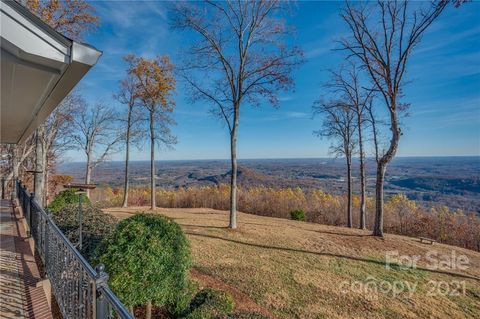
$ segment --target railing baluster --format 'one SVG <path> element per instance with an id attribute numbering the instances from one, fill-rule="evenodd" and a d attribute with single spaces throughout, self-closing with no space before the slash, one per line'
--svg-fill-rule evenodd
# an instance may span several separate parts
<path id="1" fill-rule="evenodd" d="M 27 210 L 26 199 L 27 194 L 26 187 L 24 184 L 22 187 L 23 193 L 22 200 L 23 198 L 22 205 L 22 206 L 25 210 L 25 211 Z M 28 215 L 28 212 L 27 213 Z M 28 222 L 28 219 L 27 220 Z"/>
<path id="2" fill-rule="evenodd" d="M 23 206 L 24 210 L 26 213 L 26 220 L 28 225 L 28 229 L 27 236 L 31 236 L 31 218 L 30 220 L 31 213 L 31 209 L 30 205 L 27 204 L 28 199 L 29 201 L 28 195 L 26 195 L 26 189 L 24 185 L 24 190 L 25 192 L 23 196 Z"/>
<path id="3" fill-rule="evenodd" d="M 28 221 L 30 228 L 30 237 L 31 235 L 34 239 L 36 243 L 38 242 L 36 236 L 36 226 L 34 222 L 35 210 L 35 208 L 33 204 L 34 196 L 36 196 L 32 193 L 30 193 L 30 195 L 28 198 L 27 204 L 29 207 L 29 223 Z"/>
<path id="4" fill-rule="evenodd" d="M 94 319 L 99 318 L 113 318 L 113 311 L 120 319 L 134 319 L 109 288 L 107 283 L 108 277 L 102 266 L 94 270 L 91 266 L 61 231 L 54 222 L 51 215 L 46 213 L 36 201 L 33 195 L 28 193 L 26 187 L 18 180 L 16 184 L 18 201 L 28 225 L 29 235 L 34 239 L 37 250 L 44 264 L 45 273 L 52 285 L 52 290 L 64 318 Z"/>
<path id="5" fill-rule="evenodd" d="M 45 273 L 48 274 L 48 267 L 50 259 L 49 252 L 49 234 L 48 221 L 46 217 L 43 222 L 44 228 L 44 246 L 43 244 L 44 250 L 44 256 L 43 260 L 45 268 Z"/>
<path id="6" fill-rule="evenodd" d="M 97 295 L 96 306 L 97 314 L 96 312 L 96 317 L 97 319 L 104 318 L 108 318 L 108 306 L 106 298 L 104 294 L 102 293 L 101 293 Z M 108 276 L 104 271 L 104 266 L 103 264 L 99 264 L 96 268 L 97 276 L 95 279 L 95 283 L 97 291 L 101 288 L 107 286 Z"/>

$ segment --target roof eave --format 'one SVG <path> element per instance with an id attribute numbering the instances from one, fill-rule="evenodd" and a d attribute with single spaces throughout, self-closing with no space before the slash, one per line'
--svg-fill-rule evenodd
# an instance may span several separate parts
<path id="1" fill-rule="evenodd" d="M 102 54 L 103 53 L 87 45 L 72 41 L 70 52 L 71 61 L 60 77 L 35 115 L 33 119 L 17 142 L 17 144 L 23 143 L 33 132 L 38 126 L 42 124 L 45 120 L 77 84 L 88 72 L 93 65 L 95 65 Z"/>

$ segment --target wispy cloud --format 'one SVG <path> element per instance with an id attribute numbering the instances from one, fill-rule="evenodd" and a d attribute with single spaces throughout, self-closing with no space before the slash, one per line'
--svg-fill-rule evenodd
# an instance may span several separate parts
<path id="1" fill-rule="evenodd" d="M 277 111 L 270 113 L 261 115 L 256 117 L 251 116 L 244 116 L 243 119 L 246 122 L 256 123 L 259 122 L 275 122 L 280 121 L 309 119 L 310 115 L 308 113 L 302 112 L 291 111 L 283 112 Z"/>
<path id="2" fill-rule="evenodd" d="M 157 1 L 98 1 L 95 6 L 101 20 L 101 27 L 95 34 L 93 44 L 104 52 L 98 63 L 83 82 L 89 87 L 97 87 L 100 94 L 102 87 L 108 87 L 107 83 L 115 85 L 124 75 L 125 65 L 121 57 L 131 53 L 151 58 L 158 54 L 166 54 L 176 41 L 175 37 L 170 33 L 167 18 L 167 9 L 168 3 Z"/>
<path id="3" fill-rule="evenodd" d="M 282 96 L 277 99 L 281 102 L 283 102 L 290 101 L 294 99 L 293 96 Z"/>
<path id="4" fill-rule="evenodd" d="M 332 51 L 333 47 L 334 46 L 326 44 L 328 45 L 316 48 L 315 48 L 308 50 L 304 53 L 305 58 L 310 59 L 315 58 L 328 53 Z"/>
<path id="5" fill-rule="evenodd" d="M 320 37 L 316 40 L 312 42 L 304 44 L 305 51 L 304 54 L 305 58 L 309 59 L 314 58 L 328 54 L 330 54 L 339 47 L 338 41 L 343 38 L 349 35 L 349 34 L 342 31 L 331 32 L 331 30 L 327 31 L 329 32 L 322 33 L 326 35 Z"/>
<path id="6" fill-rule="evenodd" d="M 442 41 L 438 41 L 438 36 L 434 37 L 434 33 L 429 43 L 425 43 L 421 44 L 419 48 L 415 52 L 415 54 L 438 52 L 439 49 L 450 47 L 455 44 L 461 42 L 468 40 L 474 39 L 478 39 L 480 34 L 480 26 L 475 26 L 460 32 L 453 33 L 443 29 L 438 30 L 438 33 L 442 32 L 444 36 L 441 36 Z M 448 36 L 445 36 L 444 32 L 449 32 Z"/>
<path id="7" fill-rule="evenodd" d="M 429 103 L 412 109 L 410 119 L 424 121 L 428 118 L 429 125 L 424 127 L 427 129 L 444 129 L 454 127 L 460 125 L 468 125 L 480 123 L 480 97 L 474 96 L 475 97 L 457 98 L 458 99 L 453 98 Z"/>
<path id="8" fill-rule="evenodd" d="M 297 112 L 294 111 L 290 112 L 286 112 L 285 114 L 287 118 L 306 118 L 310 115 L 304 112 Z"/>

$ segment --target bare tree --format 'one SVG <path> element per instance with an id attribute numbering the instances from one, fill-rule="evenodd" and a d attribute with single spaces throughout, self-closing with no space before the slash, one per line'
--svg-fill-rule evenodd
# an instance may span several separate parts
<path id="1" fill-rule="evenodd" d="M 237 191 L 237 139 L 241 106 L 244 104 L 257 105 L 265 98 L 275 106 L 278 102 L 277 93 L 281 90 L 289 90 L 293 85 L 292 72 L 302 61 L 302 53 L 296 46 L 289 47 L 284 40 L 292 29 L 286 27 L 280 16 L 286 9 L 287 1 L 228 1 L 222 2 L 206 1 L 194 4 L 183 2 L 176 4 L 173 26 L 178 29 L 191 31 L 195 34 L 197 41 L 189 50 L 187 59 L 181 71 L 181 75 L 191 89 L 193 99 L 206 101 L 213 106 L 214 113 L 225 121 L 229 131 L 231 164 L 230 213 L 229 227 L 233 229 L 237 227 L 236 217 Z"/>
<path id="2" fill-rule="evenodd" d="M 341 95 L 343 101 L 351 108 L 355 115 L 356 120 L 357 138 L 359 148 L 360 176 L 360 189 L 361 193 L 360 208 L 360 218 L 359 227 L 362 229 L 366 229 L 366 184 L 365 161 L 365 157 L 363 131 L 363 127 L 366 120 L 365 117 L 365 112 L 367 107 L 372 99 L 373 91 L 362 87 L 359 70 L 355 64 L 350 62 L 346 67 L 342 67 L 339 72 L 331 71 L 332 80 L 328 83 L 327 87 L 331 89 L 336 93 Z"/>
<path id="3" fill-rule="evenodd" d="M 91 184 L 92 170 L 98 165 L 106 160 L 109 154 L 115 150 L 114 148 L 121 139 L 121 137 L 116 126 L 116 116 L 114 111 L 110 108 L 102 104 L 98 103 L 93 107 L 88 107 L 84 100 L 78 106 L 77 111 L 73 120 L 73 130 L 71 138 L 74 144 L 84 151 L 86 158 L 86 165 L 85 178 L 84 183 Z M 87 189 L 87 197 L 89 193 Z"/>
<path id="4" fill-rule="evenodd" d="M 5 161 L 5 165 L 2 165 L 2 175 L 6 176 L 6 183 L 9 184 L 13 192 L 15 185 L 16 179 L 22 177 L 24 169 L 22 169 L 29 158 L 30 160 L 34 154 L 35 146 L 35 142 L 33 134 L 31 137 L 27 139 L 24 143 L 16 145 L 12 144 L 1 144 L 2 155 L 6 153 L 7 157 Z"/>
<path id="5" fill-rule="evenodd" d="M 314 102 L 313 111 L 314 116 L 319 115 L 323 117 L 322 129 L 314 132 L 318 136 L 327 138 L 333 140 L 331 147 L 331 152 L 338 156 L 345 156 L 347 167 L 347 174 L 346 178 L 347 186 L 347 227 L 353 227 L 352 208 L 352 156 L 356 143 L 355 139 L 356 125 L 356 114 L 350 104 L 350 100 L 343 100 L 344 96 L 338 96 L 340 97 L 326 102 L 321 100 Z"/>
<path id="6" fill-rule="evenodd" d="M 34 184 L 34 192 L 35 198 L 39 204 L 43 207 L 44 205 L 44 198 L 45 180 L 44 178 L 45 174 L 47 157 L 46 146 L 43 142 L 46 131 L 45 125 L 40 125 L 35 132 L 35 163 Z"/>
<path id="7" fill-rule="evenodd" d="M 129 167 L 130 147 L 132 143 L 132 140 L 139 136 L 138 125 L 141 118 L 141 113 L 138 107 L 138 82 L 136 76 L 131 74 L 127 74 L 126 78 L 120 82 L 120 88 L 118 93 L 113 97 L 127 107 L 125 119 L 122 119 L 126 127 L 124 139 L 125 143 L 125 161 L 124 184 L 124 193 L 122 207 L 128 207 L 129 177 Z"/>
<path id="8" fill-rule="evenodd" d="M 175 89 L 176 83 L 173 73 L 174 67 L 167 56 L 158 56 L 151 60 L 131 55 L 125 58 L 129 64 L 128 73 L 137 78 L 137 94 L 141 104 L 148 111 L 148 120 L 150 143 L 150 166 L 151 174 L 150 178 L 151 188 L 151 209 L 156 209 L 156 201 L 155 197 L 156 193 L 155 170 L 155 145 L 161 145 L 170 147 L 177 142 L 176 138 L 171 131 L 170 126 L 176 124 L 171 115 L 175 108 L 175 104 L 172 94 Z"/>
<path id="9" fill-rule="evenodd" d="M 362 64 L 370 78 L 376 90 L 383 99 L 389 118 L 391 137 L 388 149 L 379 159 L 377 164 L 375 224 L 373 232 L 374 236 L 383 236 L 383 188 L 386 169 L 388 164 L 396 154 L 401 134 L 401 129 L 399 123 L 399 113 L 402 109 L 401 97 L 404 84 L 404 78 L 409 60 L 414 48 L 418 45 L 422 36 L 431 24 L 435 21 L 445 8 L 449 1 L 442 1 L 429 2 L 428 7 L 416 4 L 411 8 L 408 1 L 378 1 L 377 6 L 371 6 L 361 3 L 353 5 L 348 2 L 340 15 L 346 23 L 351 33 L 351 37 L 341 40 L 341 47 L 348 52 L 350 56 L 357 58 Z"/>
<path id="10" fill-rule="evenodd" d="M 54 168 L 56 160 L 62 155 L 60 154 L 71 147 L 71 141 L 70 137 L 72 132 L 73 115 L 77 106 L 82 104 L 81 96 L 75 92 L 71 92 L 50 115 L 37 132 L 36 138 L 38 137 L 40 140 L 35 147 L 41 147 L 40 152 L 41 156 L 36 156 L 36 169 L 40 171 L 42 176 L 41 180 L 36 187 L 40 187 L 42 191 L 36 191 L 41 197 L 37 198 L 40 204 L 44 205 L 48 204 L 49 197 L 48 188 L 49 174 Z"/>

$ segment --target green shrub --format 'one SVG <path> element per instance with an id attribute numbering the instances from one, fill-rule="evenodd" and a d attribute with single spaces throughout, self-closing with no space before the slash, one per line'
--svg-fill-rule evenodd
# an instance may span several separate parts
<path id="1" fill-rule="evenodd" d="M 196 295 L 200 289 L 199 290 L 199 285 L 196 281 L 190 280 L 187 283 L 187 287 L 181 292 L 177 295 L 177 298 L 174 304 L 167 306 L 166 311 L 174 318 L 180 318 L 184 316 L 189 313 L 190 303 Z"/>
<path id="2" fill-rule="evenodd" d="M 301 209 L 298 209 L 290 211 L 290 215 L 292 220 L 303 221 L 305 221 L 305 212 Z"/>
<path id="3" fill-rule="evenodd" d="M 196 295 L 191 302 L 188 310 L 188 314 L 183 318 L 188 319 L 214 319 L 229 314 L 233 311 L 234 307 L 234 301 L 232 296 L 228 293 L 224 291 L 209 288 L 205 288 L 196 294 Z"/>
<path id="4" fill-rule="evenodd" d="M 74 193 L 77 191 L 74 189 L 66 189 L 57 194 L 52 202 L 48 205 L 47 209 L 53 213 L 57 213 L 63 209 L 67 206 L 73 204 L 77 204 L 78 207 L 79 199 L 79 195 Z M 81 202 L 87 206 L 91 205 L 89 198 L 85 194 L 81 194 L 80 197 Z"/>
<path id="5" fill-rule="evenodd" d="M 101 244 L 98 248 L 94 259 L 95 263 L 103 262 L 110 277 L 109 285 L 127 307 L 143 305 L 151 302 L 158 307 L 168 308 L 174 307 L 189 286 L 188 275 L 191 264 L 191 258 L 188 240 L 179 225 L 169 218 L 159 215 L 140 213 L 120 222 L 117 227 Z"/>
<path id="6" fill-rule="evenodd" d="M 104 238 L 112 232 L 118 222 L 116 218 L 109 214 L 102 212 L 99 208 L 91 206 L 82 206 L 82 247 L 81 254 L 90 261 L 96 248 Z M 59 212 L 53 214 L 53 219 L 57 225 L 72 243 L 78 243 L 79 237 L 79 212 L 77 203 L 64 206 Z"/>

